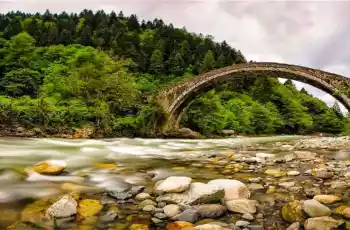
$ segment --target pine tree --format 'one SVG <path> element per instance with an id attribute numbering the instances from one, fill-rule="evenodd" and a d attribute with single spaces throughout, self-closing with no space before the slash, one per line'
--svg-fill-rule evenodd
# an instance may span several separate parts
<path id="1" fill-rule="evenodd" d="M 203 60 L 203 62 L 201 68 L 201 72 L 206 72 L 211 70 L 215 68 L 215 60 L 213 54 L 213 53 L 210 49 L 206 54 Z"/>
<path id="2" fill-rule="evenodd" d="M 185 70 L 185 65 L 184 61 L 179 53 L 178 53 L 174 51 L 170 56 L 168 62 L 168 71 L 169 73 L 177 76 L 181 76 L 184 74 Z"/>
<path id="3" fill-rule="evenodd" d="M 152 54 L 150 61 L 149 72 L 154 74 L 156 75 L 160 75 L 164 74 L 164 67 L 163 54 L 160 50 L 156 49 Z"/>
<path id="4" fill-rule="evenodd" d="M 88 46 L 93 45 L 92 38 L 91 28 L 87 25 L 85 25 L 81 32 L 80 39 L 79 37 L 79 42 L 81 45 Z"/>

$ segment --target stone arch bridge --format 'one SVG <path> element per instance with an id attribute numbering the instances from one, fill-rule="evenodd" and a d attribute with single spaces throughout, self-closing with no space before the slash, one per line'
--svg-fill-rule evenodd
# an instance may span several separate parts
<path id="1" fill-rule="evenodd" d="M 214 86 L 223 82 L 241 77 L 242 74 L 253 73 L 261 73 L 261 72 L 274 74 L 274 76 L 295 80 L 306 83 L 322 90 L 332 95 L 346 107 L 350 112 L 350 78 L 319 70 L 300 66 L 276 63 L 271 63 L 255 62 L 253 63 L 239 64 L 211 71 L 182 81 L 169 86 L 158 93 L 156 100 L 166 115 L 157 123 L 158 128 L 163 132 L 173 131 L 178 129 L 180 120 L 182 115 L 195 96 L 202 92 L 206 91 Z"/>

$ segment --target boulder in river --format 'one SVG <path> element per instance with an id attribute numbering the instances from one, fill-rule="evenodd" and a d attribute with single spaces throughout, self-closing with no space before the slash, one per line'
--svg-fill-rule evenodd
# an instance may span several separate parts
<path id="1" fill-rule="evenodd" d="M 61 218 L 65 218 L 73 216 L 77 213 L 77 203 L 75 199 L 71 196 L 69 195 L 65 195 L 55 203 L 48 208 L 46 213 L 47 215 L 48 216 L 52 218 L 57 218 L 57 219 Z"/>
<path id="2" fill-rule="evenodd" d="M 304 201 L 302 206 L 304 211 L 309 215 L 307 216 L 314 217 L 328 216 L 331 214 L 331 210 L 326 206 L 320 203 L 317 200 L 311 199 L 309 200 Z"/>
<path id="3" fill-rule="evenodd" d="M 114 191 L 110 191 L 108 194 L 113 197 L 119 200 L 125 200 L 134 196 L 140 193 L 145 187 L 143 186 L 135 186 L 130 189 L 123 191 L 118 190 Z"/>
<path id="4" fill-rule="evenodd" d="M 191 183 L 192 179 L 188 177 L 172 176 L 170 177 L 169 177 L 160 183 L 155 187 L 155 192 L 159 194 L 166 193 L 178 193 L 186 191 L 189 187 Z"/>
<path id="5" fill-rule="evenodd" d="M 156 202 L 163 202 L 181 204 L 188 204 L 190 205 L 202 203 L 207 203 L 215 201 L 218 201 L 224 197 L 224 190 L 215 185 L 210 184 L 206 184 L 198 182 L 196 182 L 191 184 L 189 189 L 185 192 L 181 193 L 167 193 L 158 197 Z"/>
<path id="6" fill-rule="evenodd" d="M 65 161 L 61 160 L 47 160 L 37 163 L 32 169 L 36 172 L 41 174 L 52 175 L 57 175 L 61 173 L 67 166 L 67 164 Z"/>
<path id="7" fill-rule="evenodd" d="M 217 179 L 208 182 L 209 185 L 215 185 L 222 189 L 224 189 L 225 193 L 225 197 L 224 197 L 226 201 L 237 199 L 248 199 L 250 196 L 250 192 L 247 186 L 243 183 L 241 181 L 228 179 Z"/>
<path id="8" fill-rule="evenodd" d="M 285 204 L 282 208 L 282 218 L 290 223 L 298 222 L 302 223 L 306 219 L 306 215 L 303 210 L 302 207 L 302 202 L 298 200 L 294 200 Z"/>
<path id="9" fill-rule="evenodd" d="M 336 220 L 330 217 L 326 216 L 327 217 L 320 217 L 310 218 L 305 221 L 304 226 L 305 230 L 331 230 L 336 229 L 339 225 L 343 224 L 343 221 L 341 220 Z"/>
<path id="10" fill-rule="evenodd" d="M 243 199 L 239 199 L 235 200 L 227 201 L 226 204 L 227 207 L 230 211 L 243 214 L 249 213 L 252 214 L 256 212 L 257 201 L 253 200 Z"/>

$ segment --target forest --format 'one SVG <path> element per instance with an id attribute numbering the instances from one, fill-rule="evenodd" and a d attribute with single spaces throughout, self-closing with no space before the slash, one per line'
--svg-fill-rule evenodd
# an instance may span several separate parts
<path id="1" fill-rule="evenodd" d="M 54 14 L 47 11 L 42 14 L 29 14 L 21 12 L 10 12 L 6 14 L 0 14 L 0 126 L 4 129 L 8 128 L 32 130 L 44 134 L 68 134 L 85 127 L 93 127 L 93 136 L 103 137 L 126 136 L 148 136 L 152 125 L 161 112 L 148 98 L 158 90 L 174 82 L 214 69 L 247 62 L 242 53 L 225 42 L 215 42 L 213 37 L 188 32 L 185 28 L 176 28 L 171 24 L 165 24 L 160 18 L 152 21 L 139 20 L 136 15 L 125 16 L 121 13 L 85 10 L 78 14 Z M 221 130 L 229 129 L 241 134 L 253 135 L 260 134 L 308 134 L 318 132 L 337 134 L 350 134 L 350 119 L 342 114 L 337 103 L 331 109 L 322 101 L 310 95 L 304 90 L 298 91 L 290 80 L 282 84 L 274 77 L 261 74 L 257 76 L 246 76 L 238 83 L 227 83 L 198 96 L 182 119 L 181 124 L 208 136 L 220 133 Z"/>

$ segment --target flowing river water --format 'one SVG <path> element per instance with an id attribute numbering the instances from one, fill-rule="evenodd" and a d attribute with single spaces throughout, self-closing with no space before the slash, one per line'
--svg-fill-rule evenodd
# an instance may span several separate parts
<path id="1" fill-rule="evenodd" d="M 313 189 L 317 185 L 322 191 L 324 185 L 310 180 L 311 175 L 305 175 L 301 172 L 313 168 L 322 163 L 322 155 L 340 157 L 342 164 L 348 160 L 343 151 L 305 149 L 321 156 L 314 161 L 285 163 L 285 161 L 270 161 L 266 158 L 282 159 L 297 150 L 293 145 L 295 141 L 307 137 L 295 136 L 277 136 L 270 137 L 213 139 L 197 140 L 167 139 L 130 139 L 126 138 L 91 140 L 41 139 L 0 138 L 0 229 L 5 229 L 10 225 L 15 226 L 10 229 L 160 229 L 167 229 L 165 225 L 171 221 L 167 218 L 154 218 L 154 212 L 162 213 L 161 209 L 149 211 L 143 209 L 139 202 L 132 197 L 120 200 L 110 195 L 110 191 L 123 192 L 127 186 L 141 186 L 146 188 L 142 191 L 151 194 L 150 200 L 157 201 L 153 189 L 157 181 L 165 179 L 170 176 L 186 176 L 192 178 L 192 182 L 206 182 L 216 179 L 235 179 L 244 183 L 250 188 L 251 198 L 260 202 L 254 218 L 247 229 L 285 229 L 288 224 L 281 217 L 281 205 L 287 201 L 306 197 L 306 189 Z M 47 215 L 48 208 L 65 194 L 71 194 L 78 202 L 78 212 L 75 218 L 52 221 Z M 44 175 L 28 170 L 37 163 L 46 160 L 64 160 L 68 165 L 60 175 Z M 242 214 L 232 212 L 228 212 L 214 219 L 227 225 L 232 224 L 241 219 Z M 87 203 L 85 215 L 81 202 L 82 201 L 97 201 L 99 205 Z M 290 186 L 278 187 L 277 183 L 296 182 Z M 287 176 L 285 172 L 300 171 L 300 175 Z M 271 174 L 264 173 L 268 169 L 280 170 Z M 282 171 L 284 176 L 274 175 Z M 161 206 L 158 201 L 154 206 Z M 22 221 L 30 221 L 33 225 Z M 258 187 L 249 187 L 253 184 Z"/>

